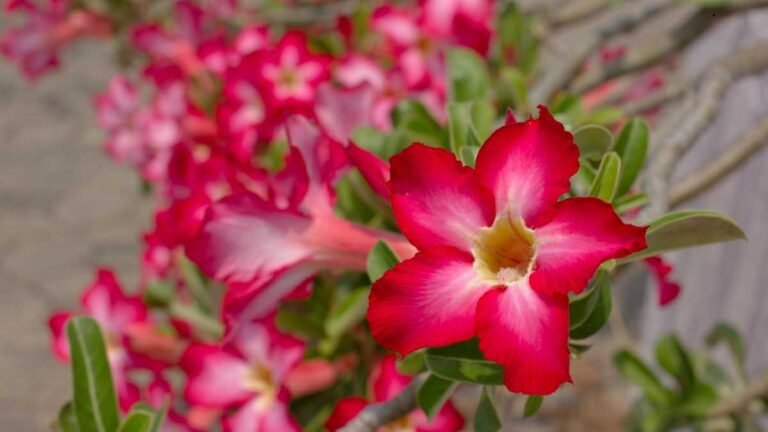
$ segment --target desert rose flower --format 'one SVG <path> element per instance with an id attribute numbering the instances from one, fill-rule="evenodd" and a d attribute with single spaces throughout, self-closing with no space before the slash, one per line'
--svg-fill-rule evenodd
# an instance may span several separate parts
<path id="1" fill-rule="evenodd" d="M 326 428 L 331 431 L 335 431 L 341 428 L 358 415 L 360 411 L 371 403 L 385 402 L 398 395 L 413 379 L 409 376 L 400 374 L 396 368 L 396 361 L 394 356 L 390 355 L 383 358 L 373 371 L 371 375 L 371 389 L 373 396 L 373 401 L 360 397 L 350 397 L 340 400 L 326 423 Z M 405 432 L 454 432 L 462 430 L 464 424 L 464 420 L 461 415 L 454 407 L 450 401 L 447 401 L 431 421 L 426 416 L 419 408 L 383 427 L 381 430 Z"/>
<path id="2" fill-rule="evenodd" d="M 302 32 L 287 32 L 274 48 L 265 53 L 263 60 L 258 71 L 265 84 L 270 97 L 278 104 L 312 104 L 317 86 L 328 78 L 329 58 L 313 54 L 308 49 L 306 37 Z"/>
<path id="3" fill-rule="evenodd" d="M 658 304 L 662 307 L 666 306 L 673 302 L 679 295 L 681 291 L 681 286 L 670 276 L 674 269 L 671 264 L 660 256 L 653 256 L 644 260 L 656 280 L 658 296 Z"/>
<path id="4" fill-rule="evenodd" d="M 479 336 L 481 352 L 490 360 L 501 364 L 505 369 L 504 383 L 509 390 L 528 394 L 548 394 L 570 380 L 568 339 L 569 325 L 568 293 L 582 291 L 600 264 L 609 259 L 622 257 L 645 248 L 645 228 L 624 224 L 609 204 L 594 198 L 559 198 L 569 191 L 569 179 L 578 169 L 578 150 L 571 135 L 542 107 L 539 118 L 503 126 L 491 135 L 479 151 L 475 170 L 462 165 L 450 152 L 416 143 L 391 159 L 391 202 L 396 221 L 407 238 L 420 250 L 416 256 L 397 265 L 372 286 L 368 318 L 374 337 L 384 346 L 404 355 L 421 348 L 443 346 Z"/>
<path id="5" fill-rule="evenodd" d="M 288 411 L 288 395 L 284 387 L 286 376 L 303 357 L 304 343 L 293 337 L 279 333 L 270 320 L 241 326 L 232 336 L 231 340 L 221 347 L 196 343 L 190 345 L 182 358 L 180 365 L 188 375 L 185 396 L 189 403 L 195 406 L 222 409 L 235 409 L 234 413 L 225 417 L 223 423 L 225 431 L 248 432 L 299 431 L 299 427 Z"/>

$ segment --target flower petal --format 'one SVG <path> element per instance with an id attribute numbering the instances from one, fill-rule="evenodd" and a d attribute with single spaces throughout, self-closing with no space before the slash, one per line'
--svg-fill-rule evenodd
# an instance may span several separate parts
<path id="1" fill-rule="evenodd" d="M 53 313 L 48 320 L 48 324 L 51 334 L 51 347 L 57 359 L 62 362 L 69 362 L 70 351 L 66 331 L 66 323 L 73 314 L 71 312 L 63 311 Z"/>
<path id="2" fill-rule="evenodd" d="M 570 382 L 568 341 L 569 323 L 568 297 L 561 295 L 551 295 L 537 293 L 523 281 L 514 285 L 491 290 L 480 299 L 477 310 L 477 331 L 480 341 L 480 348 L 487 359 L 501 364 L 504 368 L 504 384 L 511 392 L 542 395 L 553 393 L 563 382 Z"/>
<path id="3" fill-rule="evenodd" d="M 354 418 L 368 405 L 368 401 L 360 397 L 347 397 L 338 401 L 333 411 L 324 426 L 330 431 L 333 432 L 345 426 L 348 422 Z"/>
<path id="4" fill-rule="evenodd" d="M 273 322 L 275 316 L 271 316 L 259 322 L 250 323 L 239 328 L 233 338 L 232 344 L 236 347 L 250 363 L 262 365 L 269 368 L 272 375 L 272 380 L 277 384 L 282 384 L 285 374 L 300 361 L 304 353 L 304 342 L 289 335 L 278 332 Z"/>
<path id="5" fill-rule="evenodd" d="M 248 282 L 306 258 L 312 252 L 300 242 L 299 236 L 309 228 L 310 220 L 297 213 L 279 209 L 272 204 L 255 195 L 247 193 L 241 193 L 227 197 L 209 207 L 205 221 L 197 238 L 187 244 L 186 251 L 188 256 L 209 276 L 215 279 L 228 282 Z"/>
<path id="6" fill-rule="evenodd" d="M 497 212 L 509 211 L 522 217 L 529 227 L 533 225 L 537 216 L 555 204 L 560 196 L 569 190 L 569 179 L 579 169 L 578 150 L 570 133 L 566 132 L 563 126 L 554 119 L 544 107 L 540 107 L 540 118 L 503 126 L 492 134 L 481 148 L 477 157 L 476 168 L 480 181 L 494 192 Z"/>
<path id="7" fill-rule="evenodd" d="M 239 404 L 251 397 L 255 393 L 245 387 L 250 365 L 244 360 L 213 346 L 193 342 L 187 349 L 180 360 L 180 366 L 188 376 L 188 380 L 184 393 L 187 400 L 194 405 L 213 408 L 223 408 Z"/>
<path id="8" fill-rule="evenodd" d="M 412 379 L 411 377 L 399 373 L 396 364 L 396 357 L 393 355 L 388 355 L 383 357 L 379 363 L 375 367 L 371 374 L 374 401 L 381 402 L 389 400 L 396 396 L 409 384 Z"/>
<path id="9" fill-rule="evenodd" d="M 623 223 L 616 214 L 611 205 L 595 198 L 569 198 L 557 204 L 552 219 L 535 230 L 537 246 L 534 270 L 530 278 L 531 286 L 538 291 L 565 293 L 572 292 L 581 292 L 600 264 L 610 259 L 623 257 L 646 247 L 645 233 L 646 227 L 639 227 Z"/>
<path id="10" fill-rule="evenodd" d="M 490 192 L 480 185 L 472 169 L 464 166 L 448 151 L 415 143 L 391 159 L 391 179 L 389 183 L 393 210 L 397 223 L 407 238 L 419 248 L 447 245 L 466 250 L 471 248 L 471 238 L 476 232 L 492 223 L 495 215 L 493 201 Z"/>
<path id="11" fill-rule="evenodd" d="M 287 408 L 287 401 L 284 395 L 280 395 L 276 400 L 270 397 L 256 398 L 241 407 L 233 414 L 225 418 L 223 422 L 223 428 L 224 432 L 259 432 L 286 431 L 284 432 L 300 431 L 300 428 L 296 420 L 292 418 Z"/>
<path id="12" fill-rule="evenodd" d="M 488 288 L 477 281 L 473 266 L 472 256 L 455 248 L 441 247 L 419 252 L 415 257 L 402 262 L 388 272 L 372 286 L 367 316 L 374 338 L 384 346 L 405 355 L 419 348 L 443 346 L 468 339 L 474 335 L 474 319 L 476 302 Z"/>

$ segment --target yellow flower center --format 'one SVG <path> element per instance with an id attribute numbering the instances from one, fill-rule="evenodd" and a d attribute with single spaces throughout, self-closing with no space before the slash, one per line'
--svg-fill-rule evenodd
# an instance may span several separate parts
<path id="1" fill-rule="evenodd" d="M 287 67 L 282 69 L 279 76 L 278 80 L 281 86 L 291 89 L 295 88 L 299 85 L 300 81 L 300 77 L 298 72 L 295 68 Z"/>
<path id="2" fill-rule="evenodd" d="M 389 423 L 382 428 L 383 431 L 388 432 L 409 432 L 413 430 L 413 428 L 407 415 L 406 415 Z"/>
<path id="3" fill-rule="evenodd" d="M 531 269 L 536 252 L 535 235 L 533 231 L 526 227 L 521 218 L 508 215 L 501 215 L 491 227 L 482 229 L 475 241 L 472 251 L 475 259 L 474 266 L 476 271 L 481 278 L 494 284 L 510 284 L 526 276 Z"/>
<path id="4" fill-rule="evenodd" d="M 247 379 L 247 385 L 249 389 L 267 396 L 275 393 L 275 387 L 271 371 L 266 367 L 260 364 L 255 364 L 249 372 Z"/>

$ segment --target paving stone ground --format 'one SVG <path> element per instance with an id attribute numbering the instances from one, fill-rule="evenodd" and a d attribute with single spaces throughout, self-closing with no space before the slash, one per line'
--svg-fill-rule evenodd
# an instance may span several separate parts
<path id="1" fill-rule="evenodd" d="M 70 386 L 67 368 L 53 360 L 49 350 L 46 319 L 51 310 L 77 307 L 77 295 L 90 280 L 94 266 L 112 265 L 130 288 L 135 284 L 138 266 L 139 234 L 149 219 L 148 203 L 141 198 L 135 176 L 128 168 L 117 167 L 106 159 L 100 148 L 101 134 L 96 125 L 90 102 L 92 95 L 103 87 L 113 71 L 108 53 L 102 46 L 83 44 L 68 53 L 63 71 L 45 77 L 38 83 L 28 84 L 10 64 L 0 60 L 0 431 L 46 431 L 59 406 L 68 398 Z"/>

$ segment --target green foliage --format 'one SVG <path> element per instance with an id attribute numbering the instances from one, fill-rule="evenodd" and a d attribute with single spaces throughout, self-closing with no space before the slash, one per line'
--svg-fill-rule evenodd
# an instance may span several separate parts
<path id="1" fill-rule="evenodd" d="M 487 68 L 486 61 L 471 49 L 456 47 L 447 50 L 446 56 L 449 84 L 449 100 L 459 102 L 481 100 L 485 98 L 491 86 L 491 79 Z"/>
<path id="2" fill-rule="evenodd" d="M 118 428 L 118 432 L 150 432 L 153 421 L 153 416 L 151 413 L 144 410 L 132 410 L 123 421 Z"/>
<path id="3" fill-rule="evenodd" d="M 495 432 L 501 429 L 501 421 L 491 398 L 487 387 L 484 387 L 482 391 L 481 395 L 475 415 L 474 422 L 474 430 L 477 432 Z"/>
<path id="4" fill-rule="evenodd" d="M 425 360 L 428 369 L 435 374 L 445 379 L 469 382 L 488 385 L 498 385 L 503 384 L 503 368 L 499 365 L 485 359 L 479 349 L 477 338 L 440 348 L 431 348 L 426 351 Z"/>
<path id="5" fill-rule="evenodd" d="M 672 394 L 664 387 L 659 379 L 653 371 L 640 359 L 634 354 L 627 350 L 623 350 L 614 355 L 614 362 L 620 373 L 626 378 L 639 387 L 640 387 L 648 401 L 655 405 L 660 406 L 668 405 L 672 400 Z"/>
<path id="6" fill-rule="evenodd" d="M 425 358 L 425 350 L 419 350 L 409 354 L 406 356 L 398 360 L 396 364 L 397 369 L 401 374 L 414 375 L 423 371 L 426 369 Z"/>
<path id="7" fill-rule="evenodd" d="M 570 338 L 578 340 L 587 338 L 593 335 L 603 327 L 609 318 L 612 306 L 612 300 L 610 284 L 610 277 L 607 271 L 600 269 L 591 282 L 589 287 L 586 292 L 573 299 L 570 304 Z"/>
<path id="8" fill-rule="evenodd" d="M 573 134 L 575 143 L 579 149 L 580 157 L 591 159 L 600 160 L 606 152 L 610 150 L 613 143 L 613 136 L 609 130 L 603 126 L 593 124 L 582 126 L 575 130 Z"/>
<path id="9" fill-rule="evenodd" d="M 683 397 L 689 396 L 693 391 L 695 384 L 695 377 L 692 363 L 688 354 L 676 336 L 672 335 L 667 335 L 658 341 L 656 347 L 656 359 L 659 365 L 678 382 Z"/>
<path id="10" fill-rule="evenodd" d="M 61 409 L 58 416 L 57 423 L 60 432 L 79 432 L 80 430 L 79 426 L 72 402 L 67 402 Z"/>
<path id="11" fill-rule="evenodd" d="M 431 373 L 424 382 L 418 389 L 416 395 L 417 404 L 430 420 L 437 414 L 444 404 L 450 397 L 457 384 L 455 381 L 444 379 Z"/>
<path id="12" fill-rule="evenodd" d="M 635 118 L 629 121 L 622 129 L 616 141 L 615 150 L 621 158 L 622 166 L 621 176 L 618 183 L 618 188 L 616 192 L 616 196 L 622 196 L 628 192 L 644 166 L 646 160 L 649 137 L 649 129 L 647 125 L 643 120 Z"/>
<path id="13" fill-rule="evenodd" d="M 404 100 L 397 105 L 392 113 L 393 124 L 396 129 L 400 131 L 407 137 L 410 142 L 419 142 L 435 146 L 442 146 L 447 140 L 445 131 L 441 126 L 432 116 L 421 102 L 414 100 Z"/>
<path id="14" fill-rule="evenodd" d="M 378 241 L 368 254 L 367 263 L 367 271 L 370 281 L 374 282 L 381 278 L 386 271 L 394 267 L 399 261 L 398 257 L 385 241 Z"/>
<path id="15" fill-rule="evenodd" d="M 498 25 L 499 38 L 503 57 L 509 50 L 514 58 L 515 64 L 523 74 L 527 75 L 533 72 L 538 56 L 538 42 L 535 36 L 533 18 L 522 13 L 514 3 L 509 3 L 500 15 Z"/>
<path id="16" fill-rule="evenodd" d="M 540 408 L 543 402 L 543 396 L 534 395 L 528 397 L 525 404 L 524 409 L 524 417 L 530 417 L 536 414 Z"/>
<path id="17" fill-rule="evenodd" d="M 696 246 L 742 239 L 746 239 L 745 234 L 737 224 L 729 218 L 716 212 L 695 210 L 688 210 L 669 213 L 651 222 L 646 235 L 648 248 L 621 260 L 621 262 L 627 262 L 675 250 Z"/>
<path id="18" fill-rule="evenodd" d="M 609 152 L 604 154 L 593 183 L 589 193 L 589 195 L 610 203 L 613 199 L 616 193 L 619 182 L 619 178 L 621 173 L 621 160 L 615 152 Z"/>
<path id="19" fill-rule="evenodd" d="M 106 432 L 113 432 L 117 429 L 119 421 L 117 401 L 102 333 L 96 321 L 88 317 L 73 317 L 68 321 L 66 329 L 70 348 L 74 396 L 73 401 L 77 422 L 81 431 Z"/>
<path id="20" fill-rule="evenodd" d="M 745 375 L 744 369 L 746 356 L 746 350 L 744 340 L 736 329 L 730 325 L 724 322 L 720 322 L 715 325 L 706 338 L 707 345 L 711 347 L 723 343 L 728 347 L 732 357 L 740 379 L 745 380 Z"/>
<path id="21" fill-rule="evenodd" d="M 213 303 L 210 291 L 203 275 L 194 263 L 184 256 L 180 254 L 178 261 L 179 268 L 186 287 L 188 288 L 194 299 L 196 304 L 201 310 L 207 314 L 213 313 Z"/>

